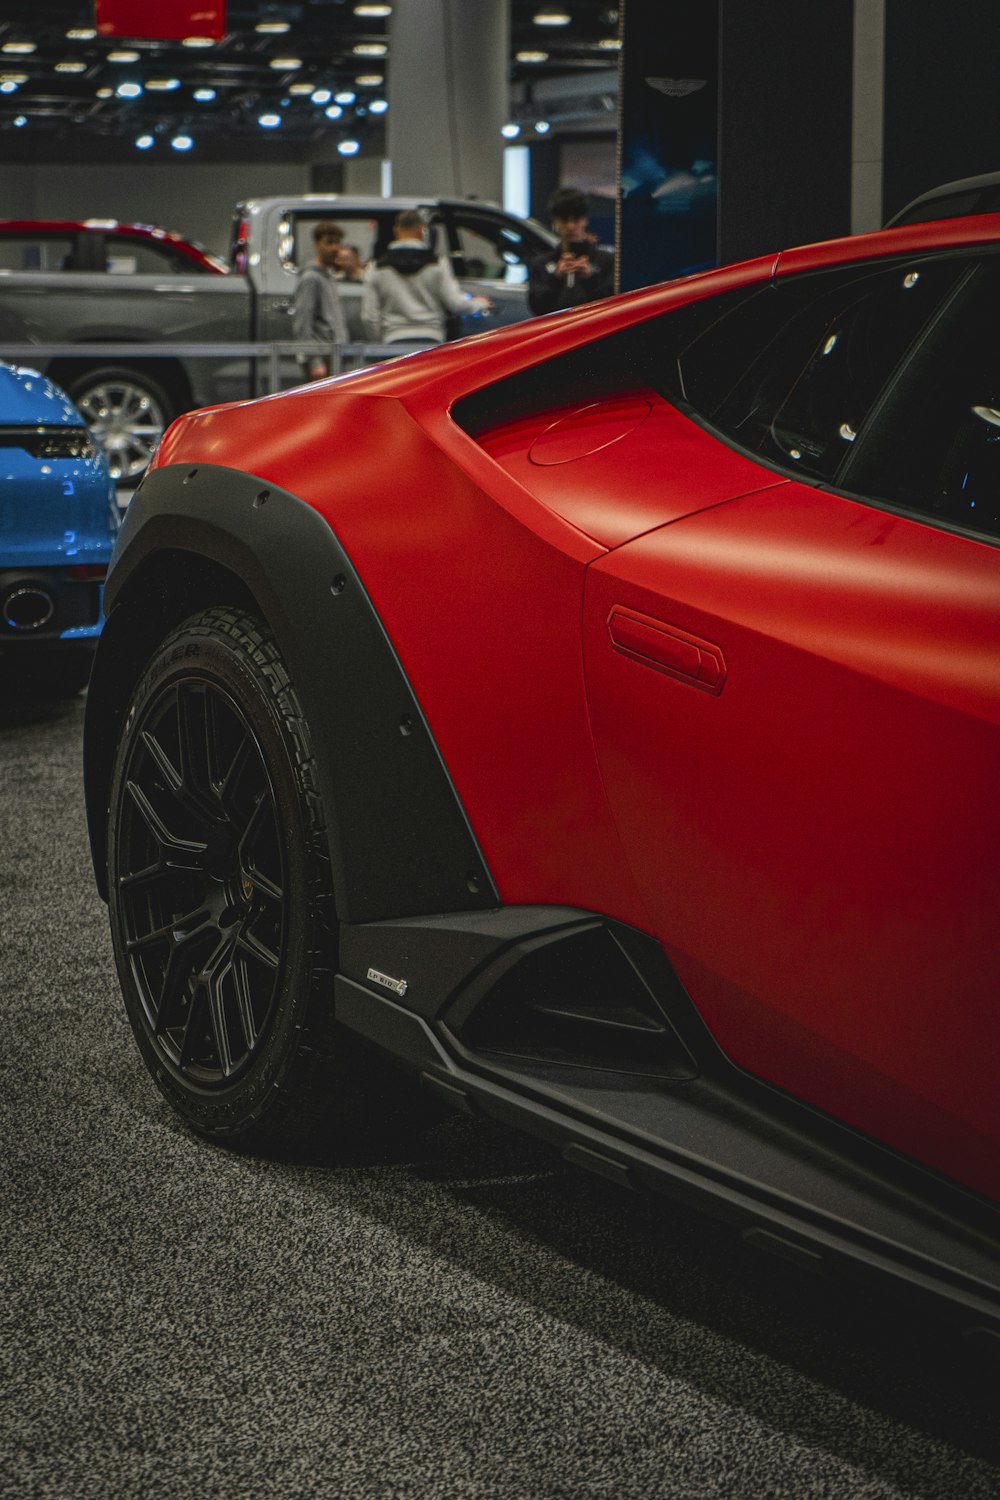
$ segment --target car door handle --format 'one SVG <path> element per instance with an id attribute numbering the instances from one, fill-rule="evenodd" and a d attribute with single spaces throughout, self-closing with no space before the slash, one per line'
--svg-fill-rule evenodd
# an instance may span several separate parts
<path id="1" fill-rule="evenodd" d="M 608 629 L 611 642 L 616 650 L 646 665 L 717 695 L 725 684 L 727 670 L 721 649 L 716 645 L 671 625 L 620 607 L 614 607 L 608 617 Z"/>

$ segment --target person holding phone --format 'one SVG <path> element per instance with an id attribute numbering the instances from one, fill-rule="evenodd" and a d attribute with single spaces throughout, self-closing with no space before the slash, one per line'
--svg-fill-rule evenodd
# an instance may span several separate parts
<path id="1" fill-rule="evenodd" d="M 575 307 L 612 294 L 614 261 L 612 253 L 598 248 L 595 236 L 588 232 L 588 208 L 585 195 L 577 189 L 562 187 L 554 193 L 549 202 L 549 215 L 560 242 L 557 248 L 533 258 L 529 263 L 528 304 L 535 315 Z"/>

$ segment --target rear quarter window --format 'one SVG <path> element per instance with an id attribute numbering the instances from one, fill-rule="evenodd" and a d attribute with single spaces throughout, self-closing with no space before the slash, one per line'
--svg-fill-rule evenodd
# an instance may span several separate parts
<path id="1" fill-rule="evenodd" d="M 16 235 L 0 235 L 0 271 L 47 273 L 75 269 L 74 242 L 70 235 L 41 235 L 20 234 Z"/>
<path id="2" fill-rule="evenodd" d="M 724 299 L 702 306 L 705 325 L 677 351 L 676 388 L 693 410 L 745 450 L 817 479 L 832 479 L 857 440 L 883 387 L 954 285 L 961 269 L 954 261 L 859 268 L 803 275 L 770 283 L 726 308 Z"/>

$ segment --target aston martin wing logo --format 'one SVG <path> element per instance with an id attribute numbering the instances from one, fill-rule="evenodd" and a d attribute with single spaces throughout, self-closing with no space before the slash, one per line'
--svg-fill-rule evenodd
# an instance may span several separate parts
<path id="1" fill-rule="evenodd" d="M 647 76 L 645 82 L 652 88 L 670 97 L 677 98 L 684 97 L 706 87 L 707 79 L 693 79 L 658 77 Z"/>

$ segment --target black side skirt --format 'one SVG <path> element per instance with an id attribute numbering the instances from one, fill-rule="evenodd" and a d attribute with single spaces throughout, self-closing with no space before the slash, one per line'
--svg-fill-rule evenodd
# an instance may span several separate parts
<path id="1" fill-rule="evenodd" d="M 750 1245 L 812 1270 L 878 1282 L 944 1314 L 965 1338 L 1000 1351 L 1000 1210 L 989 1202 L 744 1073 L 721 1054 L 654 939 L 596 914 L 567 908 L 507 907 L 494 912 L 343 926 L 340 965 L 334 988 L 337 1020 L 417 1073 L 432 1092 L 454 1106 L 540 1137 L 570 1162 L 631 1189 L 665 1194 L 728 1220 Z"/>

